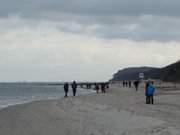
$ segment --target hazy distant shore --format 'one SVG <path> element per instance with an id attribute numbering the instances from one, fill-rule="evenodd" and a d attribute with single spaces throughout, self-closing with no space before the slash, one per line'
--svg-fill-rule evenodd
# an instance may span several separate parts
<path id="1" fill-rule="evenodd" d="M 103 94 L 102 93 L 98 94 L 94 93 L 89 95 L 74 97 L 64 98 L 57 100 L 41 101 L 8 107 L 4 109 L 0 110 L 0 134 L 5 135 L 75 135 L 144 135 L 180 135 L 180 97 L 180 91 L 179 87 L 174 88 L 171 90 L 165 90 L 158 87 L 155 98 L 155 105 L 146 105 L 145 102 L 144 90 L 142 86 L 139 91 L 135 92 L 134 88 L 124 88 L 117 84 L 112 84 L 110 88 L 107 93 Z"/>

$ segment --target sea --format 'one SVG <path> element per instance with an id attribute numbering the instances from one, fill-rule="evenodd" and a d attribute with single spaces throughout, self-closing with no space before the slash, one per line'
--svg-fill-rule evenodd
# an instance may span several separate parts
<path id="1" fill-rule="evenodd" d="M 50 100 L 55 99 L 59 99 L 64 97 L 64 92 L 63 85 L 59 85 L 54 83 L 0 83 L 0 109 L 13 105 L 28 103 L 33 101 Z M 94 90 L 88 89 L 83 89 L 78 87 L 77 90 L 77 95 L 86 95 L 92 93 L 94 93 Z M 68 96 L 73 96 L 72 91 L 70 86 L 69 89 Z"/>

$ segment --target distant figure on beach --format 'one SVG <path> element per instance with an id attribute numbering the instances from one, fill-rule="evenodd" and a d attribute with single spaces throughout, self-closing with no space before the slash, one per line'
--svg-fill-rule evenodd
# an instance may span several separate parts
<path id="1" fill-rule="evenodd" d="M 137 80 L 133 82 L 135 83 L 134 84 L 136 91 L 138 91 L 139 81 Z"/>
<path id="2" fill-rule="evenodd" d="M 131 81 L 129 81 L 128 84 L 129 84 L 129 88 L 131 88 Z"/>
<path id="3" fill-rule="evenodd" d="M 89 84 L 89 89 L 91 89 L 91 84 Z"/>
<path id="4" fill-rule="evenodd" d="M 103 93 L 107 92 L 105 90 L 105 84 L 103 83 L 101 83 L 101 89 L 102 93 Z"/>
<path id="5" fill-rule="evenodd" d="M 123 81 L 123 87 L 125 87 L 125 81 Z"/>
<path id="6" fill-rule="evenodd" d="M 72 86 L 73 96 L 75 96 L 76 95 L 77 85 L 75 81 L 73 81 Z"/>
<path id="7" fill-rule="evenodd" d="M 128 85 L 128 82 L 126 80 L 125 84 L 127 88 Z"/>
<path id="8" fill-rule="evenodd" d="M 91 89 L 91 84 L 87 83 L 87 85 L 86 83 L 87 89 Z"/>
<path id="9" fill-rule="evenodd" d="M 147 93 L 149 84 L 149 81 L 147 81 L 145 85 L 145 92 L 146 100 L 146 104 L 149 104 L 149 98 Z"/>
<path id="10" fill-rule="evenodd" d="M 95 85 L 95 89 L 98 95 L 99 91 L 99 86 L 96 82 Z"/>
<path id="11" fill-rule="evenodd" d="M 109 89 L 109 83 L 106 83 L 106 88 Z"/>
<path id="12" fill-rule="evenodd" d="M 146 84 L 145 94 L 146 96 L 146 104 L 154 104 L 154 97 L 153 96 L 155 91 L 155 87 L 154 87 L 152 82 L 148 81 Z"/>
<path id="13" fill-rule="evenodd" d="M 69 84 L 67 83 L 64 84 L 64 88 L 65 96 L 63 97 L 68 97 L 68 94 L 67 96 L 69 88 Z"/>

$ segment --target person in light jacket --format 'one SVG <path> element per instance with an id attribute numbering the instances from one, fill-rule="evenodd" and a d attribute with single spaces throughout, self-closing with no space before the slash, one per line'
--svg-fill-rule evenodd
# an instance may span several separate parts
<path id="1" fill-rule="evenodd" d="M 152 83 L 153 82 L 147 82 L 146 87 L 146 93 L 145 91 L 146 99 L 146 104 L 154 104 L 154 96 L 155 88 Z"/>

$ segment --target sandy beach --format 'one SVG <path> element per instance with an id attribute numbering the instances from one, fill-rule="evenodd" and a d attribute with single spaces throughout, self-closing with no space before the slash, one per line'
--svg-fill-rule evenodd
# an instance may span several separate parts
<path id="1" fill-rule="evenodd" d="M 142 87 L 136 92 L 134 88 L 123 88 L 118 84 L 110 85 L 110 89 L 104 94 L 96 94 L 94 93 L 89 95 L 83 96 L 64 98 L 59 100 L 41 101 L 35 102 L 19 105 L 13 106 L 0 110 L 0 135 L 180 135 L 180 89 L 172 87 L 170 88 L 166 87 L 162 88 L 158 87 L 156 92 L 154 105 L 149 105 L 145 104 L 144 87 Z"/>

